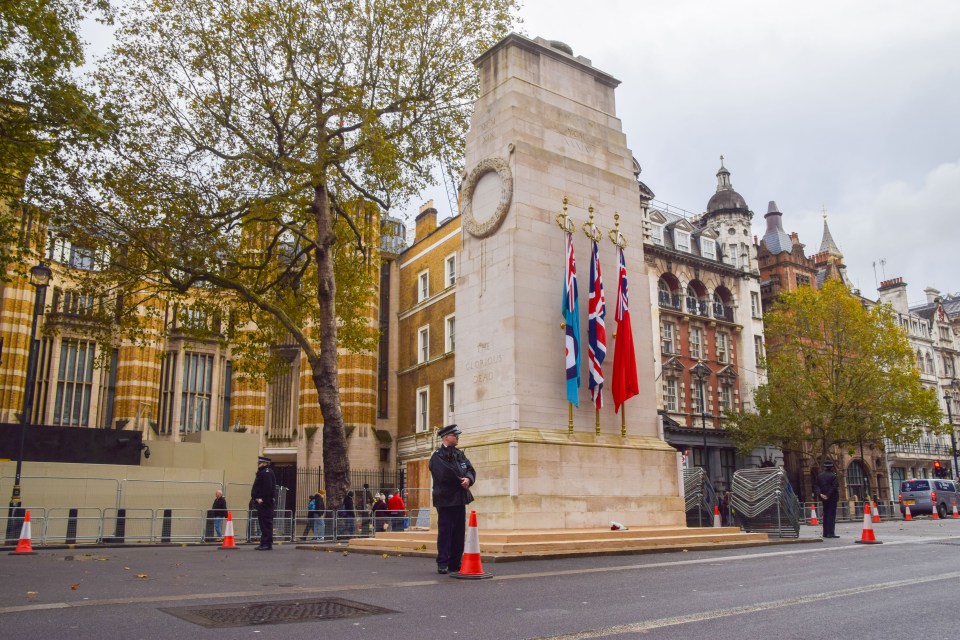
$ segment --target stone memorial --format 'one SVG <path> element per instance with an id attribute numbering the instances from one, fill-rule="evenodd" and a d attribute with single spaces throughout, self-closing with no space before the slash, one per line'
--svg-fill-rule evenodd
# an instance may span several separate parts
<path id="1" fill-rule="evenodd" d="M 508 530 L 608 527 L 613 520 L 629 526 L 684 526 L 678 453 L 661 438 L 657 414 L 650 304 L 651 283 L 643 261 L 641 204 L 633 157 L 615 111 L 614 90 L 620 82 L 563 44 L 512 34 L 477 59 L 481 87 L 466 142 L 466 175 L 461 191 L 463 237 L 457 293 L 456 418 L 464 433 L 461 444 L 480 474 L 476 505 L 483 528 Z M 616 413 L 610 392 L 613 371 L 618 277 L 616 247 L 606 237 L 615 225 L 615 213 L 626 244 L 625 255 L 640 392 L 625 403 L 625 421 Z M 592 205 L 595 223 L 605 235 L 599 247 L 606 302 L 607 355 L 604 364 L 604 405 L 597 420 L 587 383 L 587 319 L 591 242 L 582 230 Z M 579 407 L 572 408 L 572 434 L 565 384 L 564 332 L 561 311 L 565 258 L 565 235 L 556 221 L 566 197 L 568 214 L 573 223 L 582 334 L 582 368 Z"/>

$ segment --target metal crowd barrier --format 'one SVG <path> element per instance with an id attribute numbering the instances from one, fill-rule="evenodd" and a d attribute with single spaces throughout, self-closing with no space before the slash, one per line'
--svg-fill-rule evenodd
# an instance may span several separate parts
<path id="1" fill-rule="evenodd" d="M 23 522 L 22 511 L 29 510 L 31 515 L 32 544 L 41 546 L 49 544 L 146 544 L 220 541 L 221 537 L 215 536 L 212 518 L 208 510 L 171 508 L 55 508 L 48 510 L 27 507 L 19 511 L 7 510 L 0 512 L 0 526 L 8 530 L 7 545 L 16 544 Z M 430 509 L 411 509 L 399 514 L 387 511 L 374 514 L 364 511 L 356 511 L 350 514 L 328 512 L 328 517 L 318 519 L 314 531 L 314 519 L 309 518 L 306 511 L 277 510 L 274 517 L 274 541 L 302 542 L 319 537 L 321 542 L 332 543 L 356 537 L 372 537 L 381 532 L 428 528 L 430 521 Z M 255 510 L 247 511 L 232 511 L 235 539 L 239 542 L 257 542 L 261 536 Z"/>
<path id="2" fill-rule="evenodd" d="M 770 468 L 742 469 L 733 473 L 731 505 L 735 519 L 746 532 L 763 532 L 780 537 L 798 537 L 800 520 L 802 516 L 799 502 L 785 473 L 782 468 Z"/>
<path id="3" fill-rule="evenodd" d="M 688 527 L 713 527 L 713 508 L 717 503 L 715 491 L 703 468 L 696 467 L 683 470 L 686 519 Z"/>

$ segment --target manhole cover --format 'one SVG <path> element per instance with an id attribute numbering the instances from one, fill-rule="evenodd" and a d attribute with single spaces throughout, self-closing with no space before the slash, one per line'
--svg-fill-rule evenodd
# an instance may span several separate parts
<path id="1" fill-rule="evenodd" d="M 227 605 L 214 605 L 168 608 L 160 610 L 192 623 L 210 628 L 238 627 L 360 617 L 397 612 L 363 603 L 337 598 L 321 598 L 317 599 L 237 603 Z"/>

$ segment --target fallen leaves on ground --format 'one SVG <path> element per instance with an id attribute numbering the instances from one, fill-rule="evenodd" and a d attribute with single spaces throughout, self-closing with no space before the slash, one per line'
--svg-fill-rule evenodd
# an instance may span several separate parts
<path id="1" fill-rule="evenodd" d="M 71 590 L 77 590 L 79 587 L 81 583 L 77 583 L 70 586 Z"/>
<path id="2" fill-rule="evenodd" d="M 144 574 L 140 573 L 141 574 L 135 574 L 135 577 L 139 579 L 146 579 L 148 578 L 148 574 Z"/>
<path id="3" fill-rule="evenodd" d="M 25 594 L 29 598 L 36 597 L 38 594 L 38 592 L 34 591 L 29 591 Z"/>

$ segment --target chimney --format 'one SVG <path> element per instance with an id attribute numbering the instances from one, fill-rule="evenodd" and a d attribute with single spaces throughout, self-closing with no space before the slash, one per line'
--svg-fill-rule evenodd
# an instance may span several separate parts
<path id="1" fill-rule="evenodd" d="M 881 282 L 878 289 L 880 302 L 890 304 L 894 311 L 903 314 L 909 314 L 909 307 L 907 299 L 907 286 L 902 277 L 896 277 Z"/>
<path id="2" fill-rule="evenodd" d="M 940 291 L 932 287 L 929 287 L 924 290 L 926 297 L 928 303 L 933 303 L 938 301 L 941 297 Z"/>
<path id="3" fill-rule="evenodd" d="M 432 198 L 420 207 L 420 212 L 415 220 L 415 243 L 420 241 L 434 231 L 437 227 L 437 211 L 433 204 Z"/>

